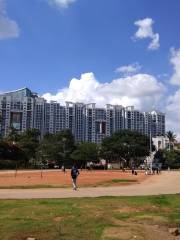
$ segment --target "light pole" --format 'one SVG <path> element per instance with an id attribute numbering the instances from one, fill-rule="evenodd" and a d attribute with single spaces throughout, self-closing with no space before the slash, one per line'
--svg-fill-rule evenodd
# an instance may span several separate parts
<path id="1" fill-rule="evenodd" d="M 152 175 L 152 134 L 150 129 L 150 171 Z"/>
<path id="2" fill-rule="evenodd" d="M 152 135 L 150 130 L 150 154 L 152 151 Z"/>

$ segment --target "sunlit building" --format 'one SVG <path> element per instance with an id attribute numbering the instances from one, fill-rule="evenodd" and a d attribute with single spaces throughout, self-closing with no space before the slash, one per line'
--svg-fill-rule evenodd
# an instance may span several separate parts
<path id="1" fill-rule="evenodd" d="M 79 142 L 86 141 L 90 142 L 101 143 L 104 138 L 110 136 L 115 132 L 125 129 L 139 132 L 143 134 L 150 135 L 153 137 L 165 135 L 165 114 L 157 111 L 147 112 L 142 112 L 137 110 L 132 106 L 128 107 L 124 107 L 120 105 L 112 105 L 108 104 L 103 108 L 96 107 L 95 103 L 86 104 L 80 103 L 66 102 L 65 106 L 63 106 L 59 103 L 54 101 L 48 102 L 43 98 L 34 93 L 27 88 L 23 88 L 15 91 L 0 94 L 0 133 L 2 137 L 7 136 L 12 126 L 14 128 L 19 132 L 23 132 L 29 129 L 34 128 L 39 129 L 42 138 L 47 133 L 56 133 L 64 129 L 70 129 L 75 138 L 75 140 Z"/>

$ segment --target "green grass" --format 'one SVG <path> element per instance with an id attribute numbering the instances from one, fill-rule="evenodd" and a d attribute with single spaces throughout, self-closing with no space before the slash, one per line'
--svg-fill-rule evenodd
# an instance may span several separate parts
<path id="1" fill-rule="evenodd" d="M 138 180 L 134 179 L 112 179 L 111 182 L 114 183 L 131 183 L 138 182 Z"/>
<path id="2" fill-rule="evenodd" d="M 156 224 L 168 226 L 180 226 L 180 195 L 169 195 L 165 196 L 131 197 L 110 197 L 88 198 L 82 198 L 38 200 L 0 200 L 0 235 L 2 240 L 22 240 L 28 237 L 36 237 L 36 239 L 49 240 L 97 240 L 101 239 L 105 229 L 112 227 L 117 227 L 117 221 L 130 222 L 142 222 L 147 221 L 151 224 Z M 110 238 L 102 238 L 104 239 L 112 239 Z"/>

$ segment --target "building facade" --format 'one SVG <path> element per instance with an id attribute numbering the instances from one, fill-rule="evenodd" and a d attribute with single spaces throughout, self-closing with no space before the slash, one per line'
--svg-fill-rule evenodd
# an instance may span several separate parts
<path id="1" fill-rule="evenodd" d="M 2 137 L 8 136 L 11 126 L 18 130 L 16 131 L 23 132 L 28 129 L 35 128 L 40 130 L 42 138 L 47 133 L 55 133 L 65 129 L 70 129 L 75 138 L 76 141 L 80 142 L 85 141 L 90 142 L 101 143 L 104 138 L 111 135 L 115 132 L 125 129 L 139 132 L 143 134 L 150 135 L 153 137 L 165 135 L 165 114 L 157 111 L 147 112 L 143 112 L 136 110 L 133 106 L 125 107 L 118 105 L 112 105 L 108 104 L 103 108 L 98 108 L 95 103 L 88 104 L 68 102 L 67 101 L 65 106 L 61 106 L 61 104 L 53 101 L 48 102 L 43 98 L 39 97 L 36 93 L 31 92 L 28 88 L 25 88 L 14 91 L 0 94 L 0 133 Z"/>
<path id="2" fill-rule="evenodd" d="M 158 137 L 153 137 L 152 139 L 154 147 L 155 145 L 156 151 L 161 150 L 170 150 L 170 144 L 169 139 L 165 136 L 156 136 Z"/>

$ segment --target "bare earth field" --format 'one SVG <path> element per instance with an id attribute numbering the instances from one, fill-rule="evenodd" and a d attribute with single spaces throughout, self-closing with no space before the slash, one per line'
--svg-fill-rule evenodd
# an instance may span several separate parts
<path id="1" fill-rule="evenodd" d="M 28 188 L 33 187 L 31 188 L 42 187 L 69 187 L 73 184 L 71 183 L 70 170 L 64 173 L 60 170 L 45 170 L 41 171 L 37 170 L 38 171 L 17 171 L 17 173 L 14 171 L 4 171 L 0 172 L 0 188 L 10 188 L 17 187 Z M 135 183 L 143 181 L 148 176 L 145 176 L 144 172 L 139 172 L 137 176 L 132 175 L 130 171 L 126 171 L 124 174 L 122 171 L 88 171 L 84 170 L 80 172 L 78 179 L 78 183 L 79 187 L 109 186 L 114 185 L 119 186 L 117 185 L 122 185 Z"/>
<path id="2" fill-rule="evenodd" d="M 152 176 L 146 176 L 142 173 L 137 176 L 133 176 L 129 173 L 124 173 L 117 171 L 103 171 L 87 172 L 83 171 L 79 177 L 78 181 L 79 187 L 78 191 L 73 191 L 72 188 L 48 188 L 49 184 L 53 184 L 53 183 L 48 180 L 52 179 L 47 177 L 43 175 L 43 180 L 40 176 L 40 173 L 36 172 L 37 176 L 33 178 L 34 177 L 25 177 L 26 181 L 30 183 L 29 189 L 17 189 L 17 181 L 21 187 L 22 185 L 22 181 L 21 177 L 6 176 L 7 173 L 1 173 L 1 180 L 4 185 L 4 187 L 9 186 L 10 182 L 15 185 L 15 189 L 4 189 L 1 185 L 0 194 L 0 199 L 31 199 L 50 198 L 89 197 L 112 196 L 145 196 L 167 194 L 175 194 L 180 193 L 180 171 L 162 172 L 161 174 Z M 62 178 L 65 181 L 60 184 L 67 184 L 69 187 L 71 183 L 70 177 L 70 173 L 54 172 L 49 171 L 46 173 L 51 175 L 57 174 L 58 176 L 54 184 L 57 184 Z M 128 176 L 130 180 L 137 180 L 137 182 L 132 182 L 128 185 L 127 181 Z M 23 173 L 22 171 L 22 176 L 29 174 L 29 176 L 34 173 Z M 34 183 L 39 184 L 35 187 L 32 187 Z M 122 183 L 123 178 L 125 179 L 125 183 Z M 120 182 L 117 182 L 119 176 Z M 48 185 L 44 187 L 43 183 Z M 116 179 L 115 183 L 112 179 Z M 28 188 L 28 184 L 26 187 Z"/>

